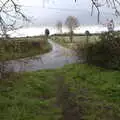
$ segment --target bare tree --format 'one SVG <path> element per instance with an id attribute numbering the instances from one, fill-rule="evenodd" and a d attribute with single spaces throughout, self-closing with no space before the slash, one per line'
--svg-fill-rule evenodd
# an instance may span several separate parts
<path id="1" fill-rule="evenodd" d="M 0 29 L 1 33 L 0 34 L 1 36 L 6 38 L 8 36 L 7 32 L 8 34 L 8 31 L 11 31 L 17 29 L 21 27 L 21 25 L 18 25 L 18 22 L 22 21 L 20 20 L 27 21 L 28 21 L 27 17 L 25 16 L 21 9 L 21 7 L 16 0 L 0 0 Z"/>
<path id="2" fill-rule="evenodd" d="M 60 33 L 62 33 L 62 22 L 60 21 L 58 21 L 56 25 L 57 28 Z"/>
<path id="3" fill-rule="evenodd" d="M 18 2 L 17 0 L 0 0 L 0 36 L 6 38 L 8 37 L 8 32 L 11 31 L 15 30 L 21 27 L 22 26 L 18 24 L 22 21 L 20 20 L 25 21 L 29 21 L 22 11 L 21 8 L 21 7 Z M 0 64 L 0 79 L 5 78 L 3 77 L 7 75 L 6 74 L 5 67 L 6 65 L 3 59 L 2 61 L 1 59 Z M 4 55 L 4 49 L 3 51 L 1 47 L 0 49 L 0 54 L 1 58 L 3 53 Z"/>
<path id="4" fill-rule="evenodd" d="M 72 43 L 73 34 L 73 30 L 77 27 L 79 26 L 79 22 L 77 18 L 73 16 L 68 16 L 66 20 L 65 24 L 68 28 L 70 33 L 70 39 Z"/>
<path id="5" fill-rule="evenodd" d="M 106 7 L 111 8 L 114 10 L 115 16 L 120 16 L 120 12 L 118 8 L 119 6 L 120 8 L 120 0 L 103 0 L 105 1 L 101 0 L 91 0 L 92 5 L 91 14 L 92 16 L 94 9 L 95 8 L 96 8 L 98 15 L 98 23 L 100 20 L 100 12 L 101 14 L 100 8 L 104 6 L 108 6 Z M 75 2 L 78 1 L 80 0 L 75 0 Z"/>

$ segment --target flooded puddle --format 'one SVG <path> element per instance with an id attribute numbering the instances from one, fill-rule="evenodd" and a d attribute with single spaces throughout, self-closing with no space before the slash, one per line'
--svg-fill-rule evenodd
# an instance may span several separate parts
<path id="1" fill-rule="evenodd" d="M 61 67 L 65 65 L 66 64 L 76 63 L 77 62 L 77 58 L 72 50 L 65 48 L 58 44 L 53 42 L 54 41 L 49 40 L 49 42 L 52 46 L 53 47 L 52 51 L 43 55 L 39 55 L 35 57 L 27 58 L 16 60 L 12 60 L 5 62 L 5 70 L 8 71 L 16 72 L 29 71 L 34 71 L 44 69 L 53 69 Z"/>

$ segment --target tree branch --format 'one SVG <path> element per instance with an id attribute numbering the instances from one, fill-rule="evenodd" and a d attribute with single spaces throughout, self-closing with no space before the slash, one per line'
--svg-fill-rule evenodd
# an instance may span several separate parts
<path id="1" fill-rule="evenodd" d="M 105 4 L 103 4 L 101 0 L 91 0 L 92 4 L 91 16 L 93 13 L 93 8 L 95 7 L 97 11 L 98 15 L 97 13 L 98 17 L 97 15 L 98 19 L 97 20 L 99 24 L 100 20 L 100 7 L 107 5 L 109 6 L 107 7 L 110 7 L 115 10 L 114 12 L 116 16 L 120 16 L 120 12 L 117 7 L 119 6 L 120 8 L 120 0 L 105 0 Z M 74 1 L 76 2 L 77 0 Z"/>
<path id="2" fill-rule="evenodd" d="M 17 21 L 23 20 L 24 21 L 30 21 L 24 14 L 21 10 L 21 6 L 18 4 L 13 0 L 0 0 L 0 4 L 1 2 L 0 7 L 0 30 L 1 30 L 3 35 L 7 34 L 8 31 L 16 29 L 16 26 L 18 26 L 17 23 Z M 7 18 L 7 19 L 5 18 L 6 16 Z"/>

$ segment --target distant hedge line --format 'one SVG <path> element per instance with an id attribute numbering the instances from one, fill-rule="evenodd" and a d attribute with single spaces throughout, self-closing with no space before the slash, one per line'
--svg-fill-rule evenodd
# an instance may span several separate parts
<path id="1" fill-rule="evenodd" d="M 50 36 L 69 36 L 69 33 L 65 33 L 61 34 L 54 34 Z M 84 34 L 73 34 L 73 36 L 87 36 Z M 89 34 L 92 36 L 97 35 L 101 35 L 98 33 L 94 33 L 96 34 Z"/>

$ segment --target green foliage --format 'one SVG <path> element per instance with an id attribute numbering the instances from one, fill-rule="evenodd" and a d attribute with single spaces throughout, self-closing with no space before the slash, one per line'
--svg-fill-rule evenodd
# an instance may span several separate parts
<path id="1" fill-rule="evenodd" d="M 87 47 L 87 51 L 88 61 L 87 62 L 92 64 L 101 66 L 102 67 L 113 69 L 119 69 L 120 71 L 120 37 L 118 33 L 111 32 L 109 33 L 104 33 L 100 35 L 100 39 L 102 40 L 94 44 L 90 44 L 88 48 Z"/>

